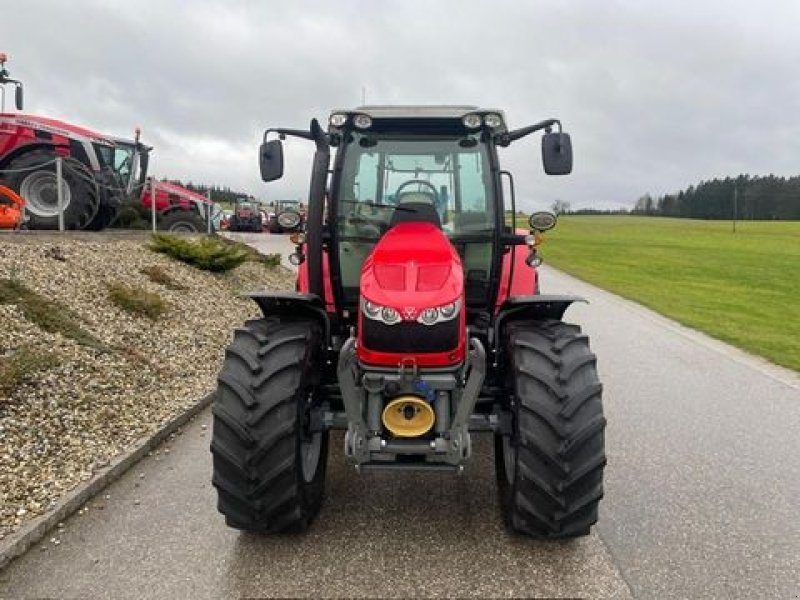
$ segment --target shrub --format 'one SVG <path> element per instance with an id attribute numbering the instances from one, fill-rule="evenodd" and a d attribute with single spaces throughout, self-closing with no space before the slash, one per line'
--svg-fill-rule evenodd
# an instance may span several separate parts
<path id="1" fill-rule="evenodd" d="M 32 290 L 16 279 L 0 279 L 0 304 L 15 304 L 20 308 L 25 318 L 44 330 L 51 333 L 58 333 L 82 345 L 104 352 L 108 351 L 107 347 L 95 337 L 81 327 L 80 318 L 58 302 L 47 299 Z"/>
<path id="2" fill-rule="evenodd" d="M 243 251 L 247 253 L 248 261 L 261 263 L 271 268 L 278 267 L 281 263 L 281 253 L 263 254 L 254 248 L 241 242 L 227 238 L 221 237 L 219 239 L 227 246 L 239 248 Z"/>
<path id="3" fill-rule="evenodd" d="M 127 311 L 133 314 L 144 316 L 154 320 L 161 316 L 167 309 L 167 305 L 162 299 L 159 294 L 146 291 L 142 288 L 134 286 L 130 286 L 119 282 L 113 282 L 108 285 L 109 291 L 109 298 L 114 304 Z"/>
<path id="4" fill-rule="evenodd" d="M 187 287 L 174 280 L 171 275 L 164 270 L 161 266 L 154 265 L 140 269 L 140 272 L 148 277 L 151 282 L 161 285 L 171 290 L 186 290 Z"/>
<path id="5" fill-rule="evenodd" d="M 238 267 L 248 259 L 250 253 L 240 244 L 233 245 L 223 242 L 218 236 L 209 236 L 196 240 L 188 239 L 169 234 L 153 234 L 149 248 L 154 251 L 162 253 L 200 269 L 215 272 L 224 272 Z"/>
<path id="6" fill-rule="evenodd" d="M 31 379 L 40 372 L 57 366 L 59 362 L 56 356 L 50 353 L 41 352 L 22 347 L 0 360 L 0 397 L 10 395 L 13 390 L 22 383 Z"/>

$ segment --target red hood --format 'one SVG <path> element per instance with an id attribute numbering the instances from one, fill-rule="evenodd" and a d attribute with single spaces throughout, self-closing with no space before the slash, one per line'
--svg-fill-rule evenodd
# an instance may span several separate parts
<path id="1" fill-rule="evenodd" d="M 462 298 L 464 290 L 462 265 L 459 256 L 443 232 L 432 224 L 425 222 L 407 222 L 396 225 L 380 239 L 363 265 L 361 273 L 361 294 L 368 300 L 377 304 L 394 308 L 407 320 L 414 320 L 421 309 L 443 305 Z"/>
<path id="2" fill-rule="evenodd" d="M 157 181 L 156 184 L 157 190 L 162 190 L 169 194 L 174 194 L 187 200 L 202 204 L 209 204 L 210 202 L 206 196 L 192 191 L 178 185 L 163 181 Z M 143 191 L 143 195 L 149 192 L 149 187 L 146 186 Z"/>
<path id="3" fill-rule="evenodd" d="M 59 120 L 41 116 L 18 113 L 0 113 L 0 120 L 11 123 L 15 125 L 40 129 L 68 137 L 75 135 L 88 138 L 92 140 L 111 145 L 113 144 L 109 137 L 89 129 L 64 122 Z"/>

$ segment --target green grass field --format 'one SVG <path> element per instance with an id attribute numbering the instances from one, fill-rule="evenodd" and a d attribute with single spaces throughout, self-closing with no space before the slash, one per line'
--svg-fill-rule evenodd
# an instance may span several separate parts
<path id="1" fill-rule="evenodd" d="M 730 222 L 619 216 L 567 216 L 560 219 L 555 229 L 547 233 L 540 252 L 545 262 L 598 286 L 638 302 L 682 323 L 787 367 L 800 371 L 800 222 L 738 222 L 736 234 L 732 233 Z"/>

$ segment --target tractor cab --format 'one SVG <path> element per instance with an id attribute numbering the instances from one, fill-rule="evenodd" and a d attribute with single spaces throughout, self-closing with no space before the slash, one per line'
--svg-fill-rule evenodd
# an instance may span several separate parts
<path id="1" fill-rule="evenodd" d="M 380 238 L 400 222 L 426 222 L 440 230 L 459 254 L 466 284 L 466 306 L 478 311 L 493 305 L 492 280 L 498 277 L 502 253 L 500 238 L 503 230 L 503 212 L 492 140 L 482 133 L 483 117 L 488 114 L 502 124 L 500 111 L 474 112 L 468 107 L 455 107 L 450 111 L 441 111 L 438 117 L 419 118 L 420 111 L 378 108 L 354 112 L 334 112 L 329 120 L 337 149 L 330 199 L 332 219 L 328 226 L 331 233 L 333 262 L 340 284 L 339 295 L 345 307 L 355 307 L 358 300 L 361 267 Z M 464 124 L 464 115 L 476 119 L 471 128 Z"/>

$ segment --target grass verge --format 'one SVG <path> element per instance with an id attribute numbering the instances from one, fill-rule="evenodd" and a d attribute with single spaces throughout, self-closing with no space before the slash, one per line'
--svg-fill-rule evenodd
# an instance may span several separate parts
<path id="1" fill-rule="evenodd" d="M 800 370 L 800 256 L 800 222 L 740 222 L 733 234 L 730 222 L 619 216 L 568 216 L 560 219 L 556 228 L 547 234 L 541 253 L 546 262 L 586 281 L 640 303 L 684 324 L 792 369 Z"/>
<path id="2" fill-rule="evenodd" d="M 80 344 L 102 352 L 107 352 L 108 348 L 81 326 L 80 318 L 60 303 L 45 298 L 16 279 L 0 279 L 0 304 L 13 304 L 19 307 L 26 319 L 48 332 L 60 334 Z"/>

